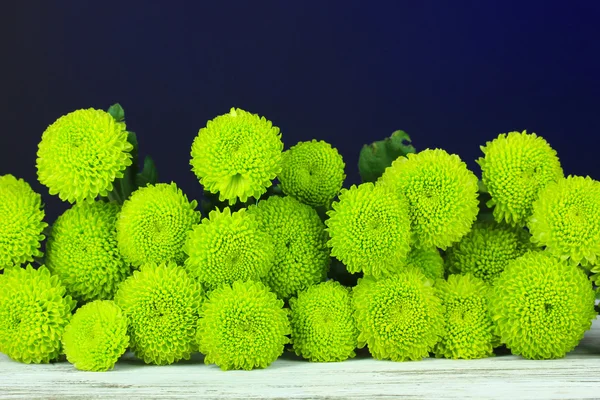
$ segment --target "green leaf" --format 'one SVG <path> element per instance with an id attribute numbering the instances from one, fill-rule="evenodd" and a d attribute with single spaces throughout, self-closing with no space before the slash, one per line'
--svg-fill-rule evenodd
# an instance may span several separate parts
<path id="1" fill-rule="evenodd" d="M 142 171 L 136 175 L 136 179 L 136 183 L 135 181 L 137 187 L 143 187 L 149 184 L 156 184 L 158 181 L 158 175 L 157 170 L 155 164 L 153 160 L 150 156 L 146 156 L 144 160 L 144 166 Z"/>
<path id="2" fill-rule="evenodd" d="M 401 130 L 397 130 L 389 137 L 383 140 L 372 143 L 369 145 L 364 145 L 360 152 L 358 165 L 361 178 L 365 182 L 375 182 L 383 173 L 387 167 L 391 165 L 394 160 L 401 156 L 406 156 L 407 154 L 417 152 L 412 145 L 410 136 L 405 132 Z"/>
<path id="3" fill-rule="evenodd" d="M 132 165 L 125 170 L 123 178 L 119 179 L 118 182 L 120 186 L 120 193 L 121 199 L 120 203 L 122 204 L 129 197 L 133 191 L 137 189 L 135 182 L 134 166 Z"/>
<path id="4" fill-rule="evenodd" d="M 138 156 L 138 142 L 136 133 L 131 131 L 127 131 L 128 135 L 127 140 L 133 147 L 131 151 L 132 159 L 133 163 L 136 167 L 136 172 L 137 174 Z"/>
<path id="5" fill-rule="evenodd" d="M 120 104 L 116 103 L 109 107 L 108 111 L 107 112 L 118 122 L 120 122 L 124 121 L 125 117 L 124 110 Z"/>

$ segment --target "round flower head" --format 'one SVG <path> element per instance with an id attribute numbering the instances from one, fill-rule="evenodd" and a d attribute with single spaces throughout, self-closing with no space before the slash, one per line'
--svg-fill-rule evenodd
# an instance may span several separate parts
<path id="1" fill-rule="evenodd" d="M 397 271 L 401 268 L 410 250 L 411 238 L 407 204 L 402 198 L 396 196 L 382 187 L 376 186 L 372 183 L 364 183 L 358 186 L 353 185 L 350 189 L 342 189 L 338 202 L 332 203 L 332 210 L 328 211 L 329 219 L 325 221 L 330 237 L 328 244 L 332 247 L 331 254 L 345 264 L 349 272 L 354 273 L 360 272 L 377 277 L 385 276 Z"/>
<path id="2" fill-rule="evenodd" d="M 80 302 L 84 302 L 102 299 L 112 299 L 118 286 L 131 273 L 131 266 L 124 260 L 117 247 L 116 222 L 120 206 L 114 203 L 99 202 L 90 203 L 78 203 L 61 215 L 54 224 L 46 246 L 46 264 L 49 269 L 60 278 L 70 295 Z"/>
<path id="3" fill-rule="evenodd" d="M 93 201 L 98 195 L 105 196 L 113 189 L 113 181 L 118 178 L 122 178 L 125 169 L 133 163 L 130 152 L 134 147 L 127 141 L 128 135 L 124 122 L 118 122 L 107 112 L 94 109 L 81 109 L 61 117 L 46 129 L 39 144 L 37 155 L 37 168 L 39 181 L 49 188 L 50 195 L 59 195 L 60 199 L 71 203 L 83 201 Z"/>
<path id="4" fill-rule="evenodd" d="M 493 355 L 493 348 L 497 341 L 493 333 L 494 325 L 488 307 L 488 299 L 489 285 L 468 273 L 467 275 L 450 275 L 447 281 L 443 280 L 438 281 L 435 286 L 435 291 L 445 307 L 445 334 L 439 343 L 435 346 L 434 351 L 437 357 L 442 357 L 456 359 L 472 359 L 488 357 Z"/>
<path id="5" fill-rule="evenodd" d="M 409 205 L 409 214 L 411 218 L 413 231 L 417 245 L 421 247 L 429 247 L 433 246 L 445 249 L 468 233 L 478 214 L 478 179 L 467 167 L 457 155 L 450 154 L 440 149 L 428 149 L 417 153 L 412 153 L 397 159 L 386 170 L 380 179 L 378 184 L 391 188 L 396 194 L 407 197 Z"/>
<path id="6" fill-rule="evenodd" d="M 281 170 L 281 161 L 283 146 L 279 129 L 263 117 L 232 107 L 229 113 L 215 118 L 207 123 L 206 127 L 202 128 L 193 143 L 191 151 L 191 163 L 192 169 L 204 187 L 211 193 L 218 193 L 220 201 L 227 201 L 231 204 L 235 204 L 238 199 L 245 203 L 250 197 L 258 198 L 264 193 Z"/>
<path id="7" fill-rule="evenodd" d="M 470 274 L 488 283 L 492 283 L 503 271 L 509 262 L 536 248 L 530 241 L 530 234 L 523 229 L 503 224 L 493 222 L 479 222 L 474 225 L 472 230 L 465 237 L 446 252 L 446 262 L 451 273 L 462 274 Z"/>
<path id="8" fill-rule="evenodd" d="M 203 295 L 201 286 L 181 267 L 172 262 L 160 264 L 146 264 L 120 285 L 115 297 L 114 301 L 124 312 L 130 323 L 130 346 L 136 356 L 148 364 L 166 365 L 184 359 L 189 359 L 192 352 L 197 349 L 195 342 L 196 326 Z"/>
<path id="9" fill-rule="evenodd" d="M 531 215 L 533 203 L 537 198 L 541 190 L 550 183 L 558 181 L 563 175 L 563 171 L 556 153 L 545 140 L 534 133 L 528 134 L 524 131 L 501 134 L 494 140 L 481 147 L 484 157 L 477 159 L 482 171 L 482 180 L 492 197 L 487 206 L 493 207 L 494 218 L 500 222 L 505 221 L 511 225 L 524 226 Z"/>
<path id="10" fill-rule="evenodd" d="M 274 246 L 274 261 L 270 270 L 263 280 L 280 298 L 286 299 L 294 295 L 299 291 L 325 280 L 330 264 L 329 251 L 326 244 L 327 238 L 324 225 L 317 213 L 314 209 L 289 196 L 285 197 L 273 196 L 248 208 L 248 212 L 255 215 L 260 226 L 272 239 Z"/>
<path id="11" fill-rule="evenodd" d="M 6 267 L 19 266 L 24 263 L 34 261 L 34 257 L 42 256 L 40 250 L 41 242 L 45 237 L 42 233 L 47 225 L 43 220 L 44 214 L 41 196 L 33 191 L 31 187 L 24 180 L 16 178 L 12 175 L 2 175 L 0 179 L 0 270 Z"/>
<path id="12" fill-rule="evenodd" d="M 304 203 L 314 207 L 323 206 L 327 207 L 339 192 L 345 178 L 344 169 L 345 165 L 341 155 L 330 144 L 323 141 L 313 140 L 309 142 L 300 142 L 283 153 L 282 164 L 282 170 L 278 177 L 284 193 L 293 197 Z"/>
<path id="13" fill-rule="evenodd" d="M 368 345 L 371 354 L 377 359 L 389 359 L 395 361 L 417 360 L 427 357 L 429 353 L 444 334 L 444 321 L 443 317 L 444 309 L 439 298 L 435 294 L 430 282 L 419 270 L 409 269 L 384 279 L 376 280 L 371 277 L 362 278 L 354 289 L 352 299 L 355 310 L 355 317 L 360 334 L 358 340 L 359 348 Z"/>
<path id="14" fill-rule="evenodd" d="M 542 246 L 546 246 L 547 251 L 564 260 L 568 260 L 575 264 L 581 264 L 585 266 L 596 264 L 600 261 L 600 182 L 593 180 L 589 177 L 570 176 L 555 183 L 549 184 L 540 194 L 533 207 L 533 214 L 528 225 L 534 242 Z"/>
<path id="15" fill-rule="evenodd" d="M 260 282 L 246 281 L 237 281 L 230 285 L 224 285 L 211 292 L 202 307 L 200 319 L 198 323 L 197 339 L 200 352 L 206 355 L 205 364 L 215 364 L 223 370 L 265 368 L 278 358 L 283 352 L 285 343 L 289 343 L 290 326 L 287 313 L 283 306 L 283 301 L 279 299 Z"/>
<path id="16" fill-rule="evenodd" d="M 63 347 L 68 361 L 74 365 L 77 369 L 87 371 L 107 371 L 113 369 L 120 356 L 126 351 L 129 341 L 127 332 L 128 322 L 121 310 L 113 301 L 105 300 L 98 300 L 87 304 L 77 310 L 66 329 L 62 341 Z"/>
<path id="17" fill-rule="evenodd" d="M 354 351 L 357 346 L 358 331 L 353 316 L 353 311 L 349 289 L 334 281 L 327 281 L 299 293 L 297 298 L 290 298 L 292 339 L 293 347 L 296 354 L 314 362 L 332 362 L 343 361 L 356 355 Z"/>
<path id="18" fill-rule="evenodd" d="M 72 311 L 76 304 L 66 293 L 66 289 L 61 284 L 58 277 L 54 276 L 43 266 L 36 270 L 28 264 L 25 268 L 12 267 L 6 269 L 0 277 L 0 353 L 4 353 L 13 360 L 25 363 L 47 363 L 57 358 L 62 350 L 60 341 L 66 326 L 69 322 Z"/>
<path id="19" fill-rule="evenodd" d="M 546 359 L 561 358 L 576 347 L 596 315 L 594 310 L 595 294 L 591 284 L 583 270 L 572 264 L 566 263 L 546 252 L 530 252 L 519 258 L 510 262 L 493 286 L 490 309 L 502 341 L 514 354 L 530 359 Z"/>
<path id="20" fill-rule="evenodd" d="M 117 221 L 117 237 L 119 249 L 127 261 L 136 266 L 146 263 L 157 263 L 171 261 L 182 264 L 185 258 L 184 246 L 188 233 L 200 220 L 200 215 L 195 209 L 198 203 L 194 200 L 190 202 L 175 183 L 167 184 L 161 183 L 154 185 L 149 185 L 135 191 L 123 205 L 122 210 Z"/>
<path id="21" fill-rule="evenodd" d="M 433 282 L 444 277 L 445 271 L 444 261 L 440 253 L 435 247 L 427 248 L 413 247 L 409 253 L 405 262 L 406 267 L 419 269 L 425 276 Z"/>
<path id="22" fill-rule="evenodd" d="M 230 284 L 238 280 L 258 280 L 267 274 L 273 262 L 274 254 L 274 248 L 270 236 L 259 227 L 254 215 L 247 213 L 245 209 L 232 213 L 229 208 L 225 208 L 222 212 L 218 210 L 211 211 L 208 218 L 206 218 L 190 232 L 185 249 L 189 257 L 185 260 L 185 265 L 189 272 L 208 288 L 213 289 L 223 284 Z"/>

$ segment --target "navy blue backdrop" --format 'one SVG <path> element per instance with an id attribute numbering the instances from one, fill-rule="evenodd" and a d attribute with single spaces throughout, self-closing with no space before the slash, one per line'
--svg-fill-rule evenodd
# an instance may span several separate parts
<path id="1" fill-rule="evenodd" d="M 600 177 L 596 146 L 600 129 L 600 1 L 592 0 L 566 2 L 540 1 L 283 1 L 93 1 L 20 1 L 3 5 L 1 26 L 6 30 L 1 56 L 0 174 L 11 173 L 27 180 L 43 193 L 51 219 L 66 207 L 35 182 L 35 150 L 41 134 L 57 117 L 79 108 L 105 108 L 117 101 L 125 108 L 128 128 L 138 133 L 142 155 L 150 153 L 155 158 L 161 181 L 176 181 L 191 198 L 200 198 L 201 188 L 189 167 L 189 151 L 193 138 L 206 121 L 236 106 L 267 117 L 281 128 L 286 148 L 300 140 L 325 139 L 339 149 L 347 162 L 348 183 L 359 182 L 356 162 L 361 145 L 402 129 L 411 135 L 417 149 L 439 147 L 460 155 L 476 173 L 480 173 L 474 161 L 480 154 L 479 146 L 502 132 L 527 129 L 543 136 L 558 150 L 566 173 Z"/>

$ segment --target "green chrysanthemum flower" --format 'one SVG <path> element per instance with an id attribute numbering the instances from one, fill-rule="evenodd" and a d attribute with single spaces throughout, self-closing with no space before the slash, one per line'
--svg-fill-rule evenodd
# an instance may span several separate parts
<path id="1" fill-rule="evenodd" d="M 355 317 L 360 334 L 358 339 L 359 349 L 367 345 L 371 353 L 376 359 L 389 359 L 395 361 L 417 360 L 427 357 L 434 346 L 444 335 L 444 309 L 439 298 L 435 294 L 430 282 L 419 270 L 409 269 L 384 279 L 379 280 L 369 277 L 362 278 L 354 289 L 352 299 L 355 310 Z"/>
<path id="2" fill-rule="evenodd" d="M 115 297 L 115 303 L 123 310 L 129 321 L 130 346 L 136 356 L 148 364 L 166 365 L 184 359 L 188 360 L 197 347 L 195 342 L 198 314 L 203 298 L 202 288 L 184 269 L 172 262 L 159 264 L 146 264 L 120 285 Z"/>
<path id="3" fill-rule="evenodd" d="M 327 237 L 324 224 L 314 209 L 289 196 L 283 197 L 273 196 L 267 199 L 249 207 L 248 212 L 256 216 L 260 226 L 271 238 L 274 244 L 274 262 L 269 272 L 263 281 L 281 298 L 286 299 L 294 295 L 299 291 L 325 280 L 330 263 L 329 250 L 326 245 Z"/>
<path id="4" fill-rule="evenodd" d="M 5 354 L 12 359 L 24 363 L 47 363 L 57 358 L 61 351 L 61 338 L 71 316 L 71 312 L 77 304 L 66 293 L 66 289 L 60 282 L 58 277 L 51 275 L 48 269 L 43 266 L 36 270 L 28 264 L 25 268 L 7 268 L 0 277 L 0 352 Z"/>
<path id="5" fill-rule="evenodd" d="M 134 147 L 127 141 L 128 135 L 123 122 L 118 122 L 107 112 L 94 109 L 81 109 L 61 117 L 46 129 L 39 144 L 37 155 L 38 180 L 49 188 L 50 194 L 59 196 L 62 200 L 72 203 L 83 201 L 93 201 L 98 195 L 105 196 L 113 189 L 112 183 L 118 178 L 122 178 L 125 169 L 133 163 L 130 152 Z"/>
<path id="6" fill-rule="evenodd" d="M 412 153 L 397 159 L 386 170 L 378 182 L 379 185 L 388 187 L 400 196 L 405 196 L 408 200 L 413 232 L 418 246 L 423 247 L 434 246 L 445 250 L 449 246 L 459 240 L 468 233 L 478 214 L 478 179 L 458 156 L 439 149 L 428 149 L 416 154 Z"/>
<path id="7" fill-rule="evenodd" d="M 551 183 L 557 181 L 563 177 L 563 171 L 556 153 L 545 140 L 534 133 L 529 134 L 524 131 L 501 134 L 494 140 L 481 147 L 484 157 L 477 159 L 482 171 L 482 180 L 491 196 L 491 200 L 487 204 L 492 207 L 495 220 L 500 222 L 505 221 L 511 225 L 524 226 L 532 213 L 533 202 L 537 199 L 541 190 Z"/>
<path id="8" fill-rule="evenodd" d="M 489 285 L 468 273 L 467 275 L 450 275 L 447 281 L 441 280 L 436 283 L 435 290 L 445 308 L 445 334 L 442 339 L 435 347 L 434 351 L 437 357 L 442 357 L 456 359 L 474 359 L 488 357 L 493 355 L 493 348 L 498 339 L 493 335 L 494 327 L 488 307 L 488 301 Z"/>
<path id="9" fill-rule="evenodd" d="M 33 191 L 28 183 L 11 175 L 2 175 L 0 179 L 0 270 L 7 267 L 19 266 L 24 263 L 34 261 L 34 257 L 42 257 L 40 249 L 41 242 L 45 237 L 42 233 L 47 225 L 43 220 L 44 214 L 41 196 Z"/>
<path id="10" fill-rule="evenodd" d="M 93 203 L 78 203 L 61 215 L 54 224 L 47 243 L 46 252 L 46 264 L 52 273 L 57 275 L 66 287 L 70 295 L 80 302 L 85 302 L 102 299 L 112 299 L 118 286 L 131 273 L 131 266 L 124 260 L 117 247 L 116 222 L 120 206 L 114 203 L 95 202 Z"/>
<path id="11" fill-rule="evenodd" d="M 99 300 L 87 304 L 77 310 L 66 329 L 62 341 L 67 360 L 80 370 L 89 371 L 107 371 L 113 369 L 120 356 L 126 351 L 129 341 L 127 331 L 129 322 L 121 310 L 113 301 L 105 300 Z"/>
<path id="12" fill-rule="evenodd" d="M 535 246 L 530 241 L 530 234 L 524 229 L 494 222 L 479 222 L 474 225 L 472 230 L 465 237 L 446 252 L 446 262 L 451 273 L 460 274 L 465 274 L 469 273 L 488 283 L 492 283 L 503 271 L 508 263 L 529 251 L 534 250 Z"/>
<path id="13" fill-rule="evenodd" d="M 205 364 L 215 364 L 223 370 L 265 368 L 278 358 L 283 352 L 285 343 L 289 343 L 290 326 L 287 313 L 283 306 L 283 302 L 262 283 L 250 281 L 237 281 L 230 285 L 224 285 L 211 292 L 202 307 L 201 317 L 198 323 L 197 339 L 200 351 L 206 355 Z"/>
<path id="14" fill-rule="evenodd" d="M 281 173 L 279 175 L 282 191 L 304 203 L 314 207 L 323 206 L 328 207 L 332 200 L 339 192 L 345 178 L 345 163 L 337 150 L 327 142 L 313 140 L 309 142 L 300 142 L 283 153 Z"/>
<path id="15" fill-rule="evenodd" d="M 345 264 L 349 272 L 354 273 L 361 272 L 376 277 L 382 277 L 402 269 L 403 264 L 410 250 L 411 241 L 410 226 L 407 203 L 381 186 L 376 186 L 372 183 L 364 183 L 358 186 L 353 185 L 350 189 L 342 189 L 338 202 L 332 203 L 332 210 L 328 211 L 329 219 L 325 221 L 330 237 L 328 245 L 332 247 L 331 254 Z"/>
<path id="16" fill-rule="evenodd" d="M 576 266 L 562 261 L 546 252 L 530 252 L 519 258 L 510 262 L 493 287 L 490 309 L 502 341 L 515 354 L 530 359 L 546 359 L 561 358 L 574 349 L 587 331 L 596 315 L 594 310 L 595 296 L 592 286 L 584 272 Z"/>
<path id="17" fill-rule="evenodd" d="M 123 205 L 122 210 L 117 221 L 117 234 L 118 246 L 125 259 L 136 267 L 145 263 L 156 263 L 174 261 L 179 264 L 183 263 L 185 259 L 184 245 L 189 231 L 200 221 L 200 213 L 195 210 L 198 204 L 195 200 L 190 202 L 175 183 L 167 184 L 162 183 L 154 185 L 149 185 L 135 191 Z"/>
<path id="18" fill-rule="evenodd" d="M 409 253 L 405 262 L 406 267 L 419 269 L 425 276 L 433 282 L 444 277 L 445 273 L 445 268 L 444 261 L 439 251 L 435 247 L 427 248 L 413 247 Z"/>
<path id="19" fill-rule="evenodd" d="M 238 199 L 245 203 L 251 196 L 257 199 L 264 193 L 281 170 L 281 161 L 283 146 L 279 129 L 263 117 L 232 107 L 229 113 L 215 118 L 207 123 L 206 127 L 202 128 L 193 143 L 191 153 L 191 163 L 192 169 L 204 187 L 211 193 L 218 193 L 220 201 L 227 201 L 231 204 L 235 204 Z"/>
<path id="20" fill-rule="evenodd" d="M 542 246 L 546 246 L 547 251 L 564 260 L 568 260 L 573 263 L 587 266 L 597 264 L 600 256 L 600 182 L 593 180 L 589 177 L 570 176 L 555 183 L 549 184 L 540 194 L 538 199 L 533 206 L 533 214 L 528 224 L 534 242 Z"/>
<path id="21" fill-rule="evenodd" d="M 211 211 L 208 218 L 206 218 L 190 232 L 185 249 L 189 258 L 185 260 L 185 265 L 189 272 L 208 288 L 213 289 L 223 284 L 230 284 L 238 280 L 259 280 L 267 274 L 273 263 L 274 255 L 274 249 L 272 241 L 269 235 L 261 229 L 253 214 L 247 213 L 245 209 L 232 213 L 229 208 L 225 208 L 222 212 L 218 210 Z"/>
<path id="22" fill-rule="evenodd" d="M 343 361 L 356 355 L 354 351 L 357 346 L 358 331 L 353 316 L 353 311 L 349 289 L 334 281 L 327 281 L 299 293 L 297 298 L 290 298 L 292 339 L 293 347 L 296 354 L 314 362 L 334 362 Z"/>

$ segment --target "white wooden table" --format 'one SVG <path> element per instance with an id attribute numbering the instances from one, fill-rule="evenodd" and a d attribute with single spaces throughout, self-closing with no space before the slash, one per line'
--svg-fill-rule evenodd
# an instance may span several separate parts
<path id="1" fill-rule="evenodd" d="M 415 398 L 445 398 L 478 399 L 484 398 L 515 399 L 541 398 L 545 399 L 600 398 L 600 321 L 596 321 L 578 348 L 564 359 L 548 361 L 531 361 L 512 356 L 500 356 L 479 360 L 460 361 L 437 359 L 399 363 L 374 360 L 363 355 L 347 362 L 322 364 L 308 363 L 288 354 L 264 370 L 223 372 L 216 367 L 204 365 L 201 357 L 169 366 L 147 366 L 127 355 L 119 362 L 114 371 L 103 373 L 79 372 L 66 362 L 44 365 L 25 365 L 12 361 L 0 354 L 0 398 L 54 398 L 58 399 L 91 398 L 147 399 L 155 398 L 296 399 L 374 399 L 406 397 Z"/>

